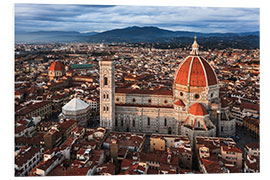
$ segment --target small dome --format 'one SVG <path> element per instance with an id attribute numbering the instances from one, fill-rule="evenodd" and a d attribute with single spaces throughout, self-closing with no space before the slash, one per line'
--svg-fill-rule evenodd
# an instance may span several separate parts
<path id="1" fill-rule="evenodd" d="M 90 105 L 78 98 L 74 98 L 70 101 L 65 105 L 64 105 L 62 109 L 66 111 L 75 111 L 87 109 L 89 106 Z"/>
<path id="2" fill-rule="evenodd" d="M 190 107 L 189 112 L 190 114 L 198 116 L 203 116 L 209 114 L 205 107 L 200 103 L 195 103 Z"/>
<path id="3" fill-rule="evenodd" d="M 55 61 L 50 65 L 49 70 L 50 71 L 64 71 L 65 69 L 65 68 L 62 62 L 60 61 Z"/>

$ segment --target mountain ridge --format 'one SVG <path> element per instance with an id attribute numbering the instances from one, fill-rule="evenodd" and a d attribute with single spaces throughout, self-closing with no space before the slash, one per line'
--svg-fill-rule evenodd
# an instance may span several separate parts
<path id="1" fill-rule="evenodd" d="M 148 26 L 142 27 L 136 26 L 133 26 L 120 29 L 114 29 L 102 32 L 92 32 L 82 33 L 75 31 L 46 31 L 24 32 L 15 32 L 15 42 L 36 43 L 62 42 L 86 42 L 103 43 L 101 42 L 110 43 L 131 43 L 154 42 L 168 42 L 172 41 L 179 40 L 183 37 L 188 38 L 194 38 L 195 34 L 199 38 L 206 38 L 215 37 L 219 38 L 232 37 L 238 39 L 242 37 L 246 37 L 251 35 L 259 38 L 260 32 L 258 31 L 251 32 L 231 33 L 205 33 L 190 31 L 173 31 L 153 26 Z"/>

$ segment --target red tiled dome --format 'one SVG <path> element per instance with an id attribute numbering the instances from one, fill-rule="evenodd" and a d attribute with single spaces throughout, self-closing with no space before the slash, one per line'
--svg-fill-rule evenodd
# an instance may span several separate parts
<path id="1" fill-rule="evenodd" d="M 213 85 L 217 84 L 217 79 L 215 73 L 207 61 L 203 58 L 199 56 L 188 56 L 185 61 L 181 64 L 179 66 L 176 72 L 175 79 L 175 83 L 187 86 L 193 86 L 204 87 Z"/>
<path id="2" fill-rule="evenodd" d="M 189 113 L 193 115 L 203 116 L 208 114 L 208 112 L 204 106 L 202 104 L 198 103 L 194 103 L 191 107 L 190 106 Z"/>
<path id="3" fill-rule="evenodd" d="M 192 46 L 192 50 L 190 54 L 191 55 L 187 57 L 184 62 L 180 64 L 176 72 L 175 77 L 175 83 L 187 86 L 205 87 L 217 84 L 217 78 L 215 73 L 211 67 L 208 63 L 203 57 L 199 56 L 199 46 L 196 40 L 196 36 L 195 36 L 193 45 Z"/>
<path id="4" fill-rule="evenodd" d="M 59 61 L 55 61 L 50 65 L 49 70 L 50 71 L 64 71 L 65 69 L 65 68 L 62 62 Z"/>

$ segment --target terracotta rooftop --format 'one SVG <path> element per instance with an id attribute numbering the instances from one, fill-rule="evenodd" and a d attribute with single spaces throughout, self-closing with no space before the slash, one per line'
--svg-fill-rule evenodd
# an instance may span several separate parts
<path id="1" fill-rule="evenodd" d="M 184 107 L 185 105 L 182 100 L 178 99 L 180 100 L 177 100 L 174 104 L 178 106 Z"/>
<path id="2" fill-rule="evenodd" d="M 209 114 L 205 107 L 200 103 L 195 103 L 190 107 L 189 112 L 190 114 L 198 116 L 203 116 Z"/>
<path id="3" fill-rule="evenodd" d="M 188 56 L 182 64 L 180 64 L 176 72 L 175 79 L 175 83 L 187 86 L 191 86 L 204 87 L 213 85 L 217 84 L 217 78 L 214 71 L 213 70 L 209 64 L 203 57 L 199 56 Z"/>
<path id="4" fill-rule="evenodd" d="M 65 69 L 65 68 L 62 62 L 60 61 L 55 61 L 50 65 L 49 70 L 50 71 L 64 71 Z"/>
<path id="5" fill-rule="evenodd" d="M 142 107 L 157 108 L 173 108 L 173 106 L 171 105 L 155 105 L 141 104 L 129 104 L 117 103 L 114 105 L 119 106 L 123 106 L 138 107 Z"/>
<path id="6" fill-rule="evenodd" d="M 15 163 L 17 166 L 21 166 L 26 163 L 27 163 L 27 161 L 31 159 L 36 154 L 40 151 L 40 148 L 38 148 L 30 147 L 28 150 L 28 148 L 25 150 L 24 150 L 18 154 L 15 158 Z"/>
<path id="7" fill-rule="evenodd" d="M 172 96 L 173 94 L 172 90 L 157 89 L 153 90 L 143 89 L 139 89 L 123 88 L 116 88 L 115 91 L 115 93 L 133 94 L 144 94 L 159 95 L 165 95 Z"/>
<path id="8" fill-rule="evenodd" d="M 51 102 L 48 101 L 41 101 L 43 102 L 38 102 L 25 107 L 20 109 L 17 113 L 17 115 L 25 115 L 35 110 L 44 106 L 45 106 Z"/>

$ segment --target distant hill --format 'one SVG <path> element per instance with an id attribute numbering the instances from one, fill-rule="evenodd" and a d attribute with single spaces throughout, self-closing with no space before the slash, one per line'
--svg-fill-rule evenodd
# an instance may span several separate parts
<path id="1" fill-rule="evenodd" d="M 199 39 L 206 41 L 211 44 L 212 43 L 219 43 L 226 42 L 227 45 L 233 44 L 240 45 L 252 45 L 254 48 L 259 47 L 259 31 L 254 32 L 232 33 L 204 33 L 184 31 L 172 31 L 155 27 L 142 27 L 134 26 L 121 29 L 115 29 L 98 33 L 97 32 L 81 33 L 74 31 L 49 31 L 27 32 L 15 32 L 15 42 L 36 43 L 61 42 L 91 42 L 102 43 L 100 42 L 109 43 L 123 43 L 121 42 L 132 43 L 150 42 L 169 43 L 171 42 L 176 43 L 183 43 L 187 41 L 193 41 L 189 38 L 194 38 L 195 34 Z"/>
<path id="2" fill-rule="evenodd" d="M 81 32 L 71 31 L 38 31 L 34 32 L 15 32 L 15 42 L 34 43 L 42 43 L 69 42 L 87 42 L 89 37 L 95 34 L 97 34 L 97 32 L 80 33 Z"/>

